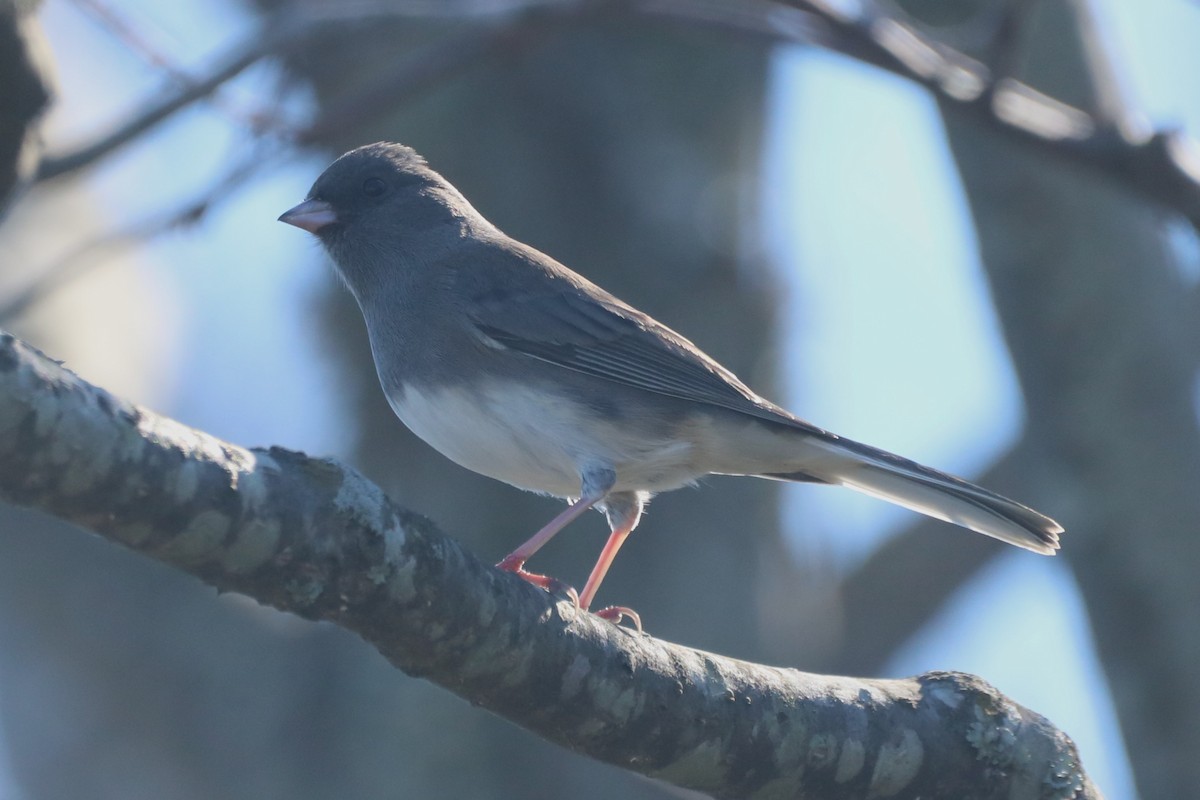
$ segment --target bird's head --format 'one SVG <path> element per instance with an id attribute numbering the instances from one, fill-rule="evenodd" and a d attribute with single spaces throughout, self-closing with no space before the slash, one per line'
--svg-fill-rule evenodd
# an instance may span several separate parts
<path id="1" fill-rule="evenodd" d="M 363 271 L 378 269 L 382 258 L 392 260 L 433 248 L 439 249 L 447 237 L 461 237 L 468 228 L 488 225 L 454 187 L 426 164 L 425 160 L 412 149 L 397 143 L 381 142 L 354 149 L 337 159 L 317 178 L 304 201 L 280 215 L 279 220 L 313 233 L 330 253 L 344 279 L 354 288 Z"/>

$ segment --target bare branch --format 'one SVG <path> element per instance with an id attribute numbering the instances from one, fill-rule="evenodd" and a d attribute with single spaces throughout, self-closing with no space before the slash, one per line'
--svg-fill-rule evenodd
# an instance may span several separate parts
<path id="1" fill-rule="evenodd" d="M 755 37 L 765 42 L 794 42 L 820 45 L 921 84 L 948 107 L 948 112 L 966 115 L 1028 147 L 1104 175 L 1166 209 L 1179 213 L 1200 232 L 1200 159 L 1195 142 L 1180 131 L 1164 131 L 1147 136 L 1124 124 L 1131 114 L 1116 114 L 1107 106 L 1098 117 L 1049 97 L 1009 75 L 1016 28 L 1028 0 L 1014 0 L 1000 23 L 991 53 L 1002 72 L 994 74 L 983 64 L 925 35 L 898 19 L 879 12 L 870 0 L 848 3 L 825 0 L 774 0 L 769 5 L 795 12 L 796 16 L 747 12 L 745 4 L 720 5 L 699 0 L 630 0 L 628 6 L 633 12 Z"/>
<path id="2" fill-rule="evenodd" d="M 216 62 L 216 66 L 204 77 L 183 83 L 177 90 L 147 104 L 142 110 L 101 138 L 72 152 L 42 160 L 35 179 L 41 181 L 54 179 L 89 165 L 144 134 L 175 113 L 207 97 L 248 68 L 266 57 L 286 54 L 326 35 L 333 24 L 360 24 L 377 18 L 442 17 L 447 11 L 425 3 L 396 3 L 360 2 L 344 6 L 301 3 L 283 9 L 264 19 L 255 31 Z M 504 14 L 468 14 L 464 7 L 464 15 L 499 19 L 492 26 L 469 30 L 408 59 L 332 111 L 364 114 L 368 106 L 365 101 L 385 97 L 389 100 L 376 110 L 382 111 L 399 101 L 385 92 L 398 84 L 402 95 L 447 76 L 479 56 L 493 52 L 497 46 L 508 43 L 524 28 L 532 29 L 542 20 L 563 19 L 594 10 L 595 0 L 516 0 L 504 4 Z M 296 143 L 309 143 L 334 118 L 339 125 L 350 124 L 328 110 L 311 127 L 292 133 Z"/>
<path id="3" fill-rule="evenodd" d="M 465 18 L 488 23 L 432 46 L 419 57 L 411 57 L 335 109 L 368 116 L 395 104 L 394 88 L 401 97 L 431 85 L 476 59 L 495 53 L 548 20 L 566 21 L 603 13 L 670 19 L 773 42 L 815 43 L 901 75 L 924 86 L 957 113 L 968 115 L 1023 144 L 1103 174 L 1165 208 L 1176 211 L 1200 231 L 1200 165 L 1193 142 L 1178 131 L 1165 131 L 1149 136 L 1126 129 L 1109 113 L 1100 118 L 1058 102 L 1007 75 L 993 75 L 984 65 L 877 10 L 871 2 L 849 4 L 818 0 L 751 0 L 737 5 L 706 0 L 629 0 L 616 4 L 584 0 L 513 0 L 498 6 L 468 2 L 455 4 Z M 426 2 L 388 4 L 361 2 L 326 8 L 303 2 L 275 14 L 242 44 L 234 48 L 208 75 L 151 104 L 120 127 L 78 151 L 44 161 L 37 175 L 41 181 L 84 167 L 145 132 L 175 112 L 207 96 L 255 62 L 316 40 L 333 23 L 361 22 L 372 17 L 446 17 L 449 8 Z M 300 143 L 312 141 L 339 115 L 330 112 L 294 137 Z M 1010 52 L 1012 27 L 1024 3 L 1015 2 L 997 46 Z"/>
<path id="4" fill-rule="evenodd" d="M 210 95 L 221 86 L 264 57 L 298 45 L 311 33 L 311 28 L 298 21 L 286 18 L 272 18 L 258 30 L 220 59 L 209 74 L 149 104 L 141 111 L 109 133 L 94 142 L 69 153 L 45 159 L 39 167 L 36 178 L 40 181 L 49 180 L 77 170 L 94 162 L 135 139 L 178 111 Z"/>
<path id="5" fill-rule="evenodd" d="M 127 48 L 143 62 L 165 77 L 169 83 L 177 89 L 185 90 L 193 87 L 195 83 L 189 71 L 179 64 L 163 46 L 155 44 L 151 37 L 144 34 L 141 26 L 105 0 L 71 0 L 76 6 L 96 19 L 110 35 Z M 284 127 L 273 114 L 266 110 L 243 109 L 232 103 L 222 102 L 219 85 L 213 89 L 213 107 L 234 123 L 241 125 L 257 134 L 266 131 L 281 132 Z M 277 105 L 280 100 L 279 94 L 267 91 L 263 97 Z"/>
<path id="6" fill-rule="evenodd" d="M 913 28 L 878 12 L 870 1 L 839 3 L 828 0 L 778 0 L 779 4 L 805 11 L 823 20 L 829 29 L 820 44 L 917 82 L 933 93 L 953 113 L 966 115 L 1021 144 L 1104 175 L 1166 209 L 1176 211 L 1200 231 L 1200 163 L 1195 142 L 1179 131 L 1163 131 L 1147 136 L 1128 130 L 1118 121 L 1129 116 L 1103 109 L 1104 116 L 1098 119 L 1081 110 L 1062 104 L 1007 76 L 995 77 L 981 64 L 939 42 L 924 37 Z"/>
<path id="7" fill-rule="evenodd" d="M 101 257 L 125 247 L 141 243 L 167 231 L 199 223 L 211 210 L 251 176 L 278 160 L 281 150 L 252 147 L 246 156 L 202 193 L 166 211 L 154 214 L 122 228 L 82 243 L 48 265 L 36 271 L 37 276 L 24 287 L 0 301 L 0 325 L 7 325 L 58 289 L 103 264 Z"/>
<path id="8" fill-rule="evenodd" d="M 183 86 L 191 83 L 191 78 L 162 48 L 155 45 L 145 36 L 136 27 L 127 17 L 104 0 L 71 0 L 74 5 L 89 14 L 113 36 L 143 61 L 168 76 L 175 85 Z"/>
<path id="9" fill-rule="evenodd" d="M 990 7 L 992 11 L 991 29 L 983 48 L 984 52 L 982 57 L 995 78 L 1016 77 L 1022 31 L 1035 5 L 1042 0 L 1006 0 Z"/>
<path id="10" fill-rule="evenodd" d="M 233 590 L 306 618 L 328 620 L 356 632 L 406 673 L 427 678 L 563 746 L 654 778 L 721 797 L 1099 798 L 1069 739 L 1040 716 L 1013 703 L 976 677 L 937 672 L 898 682 L 827 677 L 750 664 L 673 645 L 611 625 L 481 563 L 422 518 L 390 503 L 380 490 L 344 465 L 277 448 L 246 450 L 116 398 L 88 384 L 15 338 L 0 335 L 0 498 L 56 516 L 200 578 L 221 590 Z"/>
<path id="11" fill-rule="evenodd" d="M 320 116 L 309 125 L 295 134 L 296 144 L 308 144 L 328 138 L 330 128 L 341 129 L 362 125 L 381 115 L 393 113 L 397 107 L 427 89 L 485 58 L 529 42 L 548 31 L 547 18 L 515 17 L 508 21 L 485 28 L 473 28 L 451 35 L 400 60 L 390 69 L 382 70 L 377 78 L 353 92 L 344 95 L 321 111 Z"/>

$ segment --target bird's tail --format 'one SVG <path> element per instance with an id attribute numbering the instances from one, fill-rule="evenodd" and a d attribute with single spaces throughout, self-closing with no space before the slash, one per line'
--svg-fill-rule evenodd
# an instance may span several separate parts
<path id="1" fill-rule="evenodd" d="M 1056 521 L 1021 504 L 966 481 L 876 448 L 843 438 L 831 437 L 812 444 L 825 452 L 825 457 L 811 462 L 814 468 L 802 472 L 769 474 L 762 477 L 786 480 L 839 484 L 1038 553 L 1052 555 L 1059 547 L 1059 535 L 1064 530 Z"/>

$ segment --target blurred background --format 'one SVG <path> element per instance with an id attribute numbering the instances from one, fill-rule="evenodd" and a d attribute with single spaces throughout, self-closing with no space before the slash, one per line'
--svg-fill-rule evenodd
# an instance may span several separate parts
<path id="1" fill-rule="evenodd" d="M 106 389 L 242 445 L 279 445 L 343 458 L 486 559 L 496 561 L 561 507 L 462 470 L 415 440 L 392 415 L 378 389 L 359 315 L 310 236 L 275 222 L 339 152 L 381 138 L 412 144 L 491 220 L 689 336 L 757 389 L 821 426 L 968 477 L 1053 515 L 1067 527 L 1060 557 L 1044 559 L 842 490 L 723 478 L 658 498 L 616 563 L 599 601 L 634 606 L 655 636 L 736 657 L 814 671 L 889 677 L 945 668 L 977 673 L 1074 736 L 1092 778 L 1114 800 L 1191 797 L 1200 781 L 1200 689 L 1193 677 L 1200 658 L 1200 442 L 1196 398 L 1200 248 L 1189 221 L 1090 166 L 1014 137 L 914 82 L 844 53 L 844 33 L 806 2 L 675 0 L 618 3 L 557 0 L 53 0 L 4 3 L 0 125 L 7 144 L 20 114 L 22 46 L 55 96 L 41 127 L 45 147 L 0 225 L 0 323 Z M 352 635 L 261 608 L 38 515 L 0 508 L 0 798 L 665 798 L 681 793 L 563 751 L 394 668 Z M 890 18 L 1086 113 L 1094 124 L 1131 138 L 1200 125 L 1200 5 L 1190 0 L 907 0 L 878 6 Z M 607 532 L 594 514 L 538 555 L 534 568 L 580 585 Z"/>

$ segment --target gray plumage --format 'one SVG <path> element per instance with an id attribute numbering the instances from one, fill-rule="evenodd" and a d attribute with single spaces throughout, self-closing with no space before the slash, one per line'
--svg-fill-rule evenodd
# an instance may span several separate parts
<path id="1" fill-rule="evenodd" d="M 822 430 L 761 397 L 683 337 L 540 252 L 498 231 L 410 148 L 381 142 L 346 153 L 317 178 L 307 200 L 280 218 L 316 234 L 363 311 L 381 383 L 394 411 L 421 438 L 461 465 L 525 489 L 586 501 L 606 511 L 614 528 L 633 527 L 649 495 L 688 484 L 707 474 L 732 474 L 843 485 L 1040 553 L 1053 554 L 1062 528 L 1051 519 L 995 493 L 920 464 Z M 561 523 L 504 563 L 520 573 L 525 559 L 566 522 Z M 585 608 L 608 565 L 604 564 L 585 590 Z"/>

